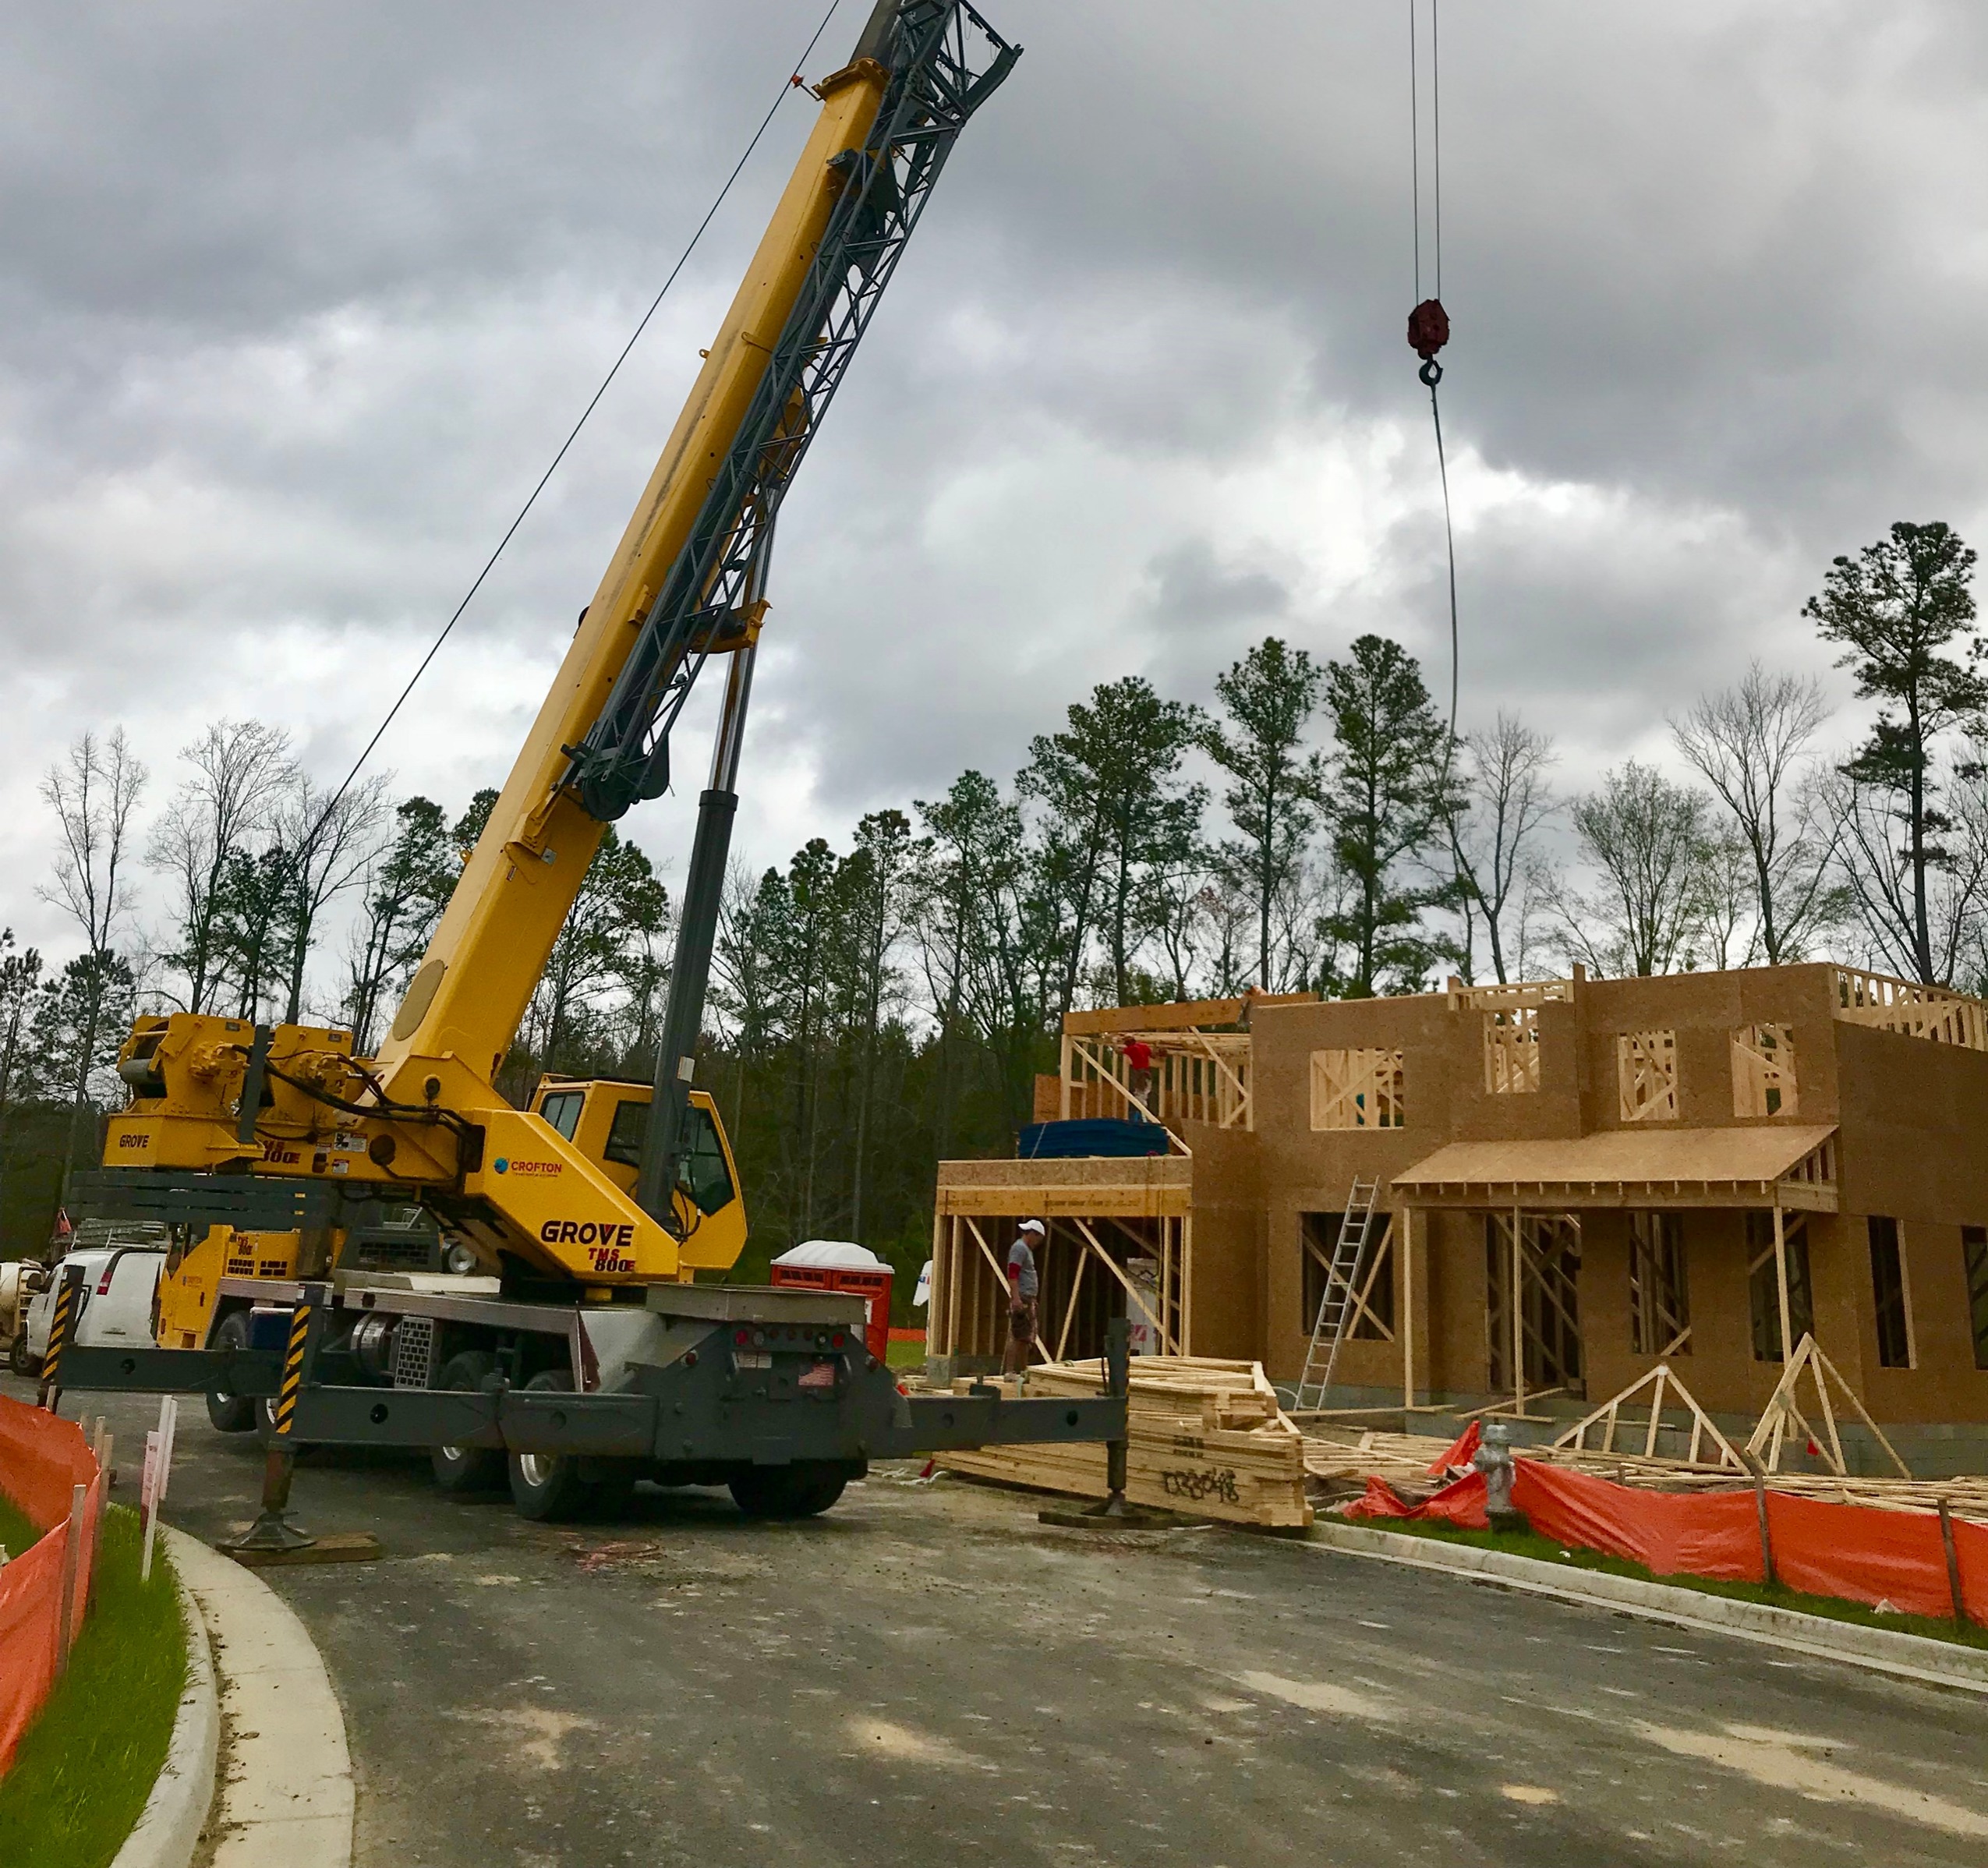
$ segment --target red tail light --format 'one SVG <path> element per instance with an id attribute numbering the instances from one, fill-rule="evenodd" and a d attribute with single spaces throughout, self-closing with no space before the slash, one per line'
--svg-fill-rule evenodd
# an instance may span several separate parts
<path id="1" fill-rule="evenodd" d="M 114 1259 L 106 1268 L 96 1289 L 96 1295 L 107 1295 L 111 1287 L 115 1263 Z"/>

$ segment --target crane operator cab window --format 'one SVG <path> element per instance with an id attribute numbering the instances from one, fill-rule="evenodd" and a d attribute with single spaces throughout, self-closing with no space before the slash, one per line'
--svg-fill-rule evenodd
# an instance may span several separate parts
<path id="1" fill-rule="evenodd" d="M 709 1113 L 695 1100 L 685 1108 L 685 1151 L 677 1185 L 703 1214 L 716 1213 L 733 1198 L 734 1190 L 730 1174 Z M 624 1099 L 616 1108 L 603 1154 L 605 1159 L 638 1169 L 642 1146 L 650 1106 L 647 1099 Z"/>
<path id="2" fill-rule="evenodd" d="M 571 1142 L 574 1137 L 585 1099 L 585 1091 L 578 1089 L 544 1095 L 539 1106 L 539 1113 L 544 1120 L 565 1140 Z"/>

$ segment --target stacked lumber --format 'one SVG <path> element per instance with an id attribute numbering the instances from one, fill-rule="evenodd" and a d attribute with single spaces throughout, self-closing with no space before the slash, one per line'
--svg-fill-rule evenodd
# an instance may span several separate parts
<path id="1" fill-rule="evenodd" d="M 1357 1490 L 1372 1474 L 1399 1486 L 1424 1484 L 1427 1469 L 1451 1443 L 1448 1437 L 1371 1431 L 1357 1434 L 1307 1435 L 1304 1440 L 1304 1470 L 1321 1493 Z M 1781 1471 L 1767 1475 L 1770 1490 L 1822 1500 L 1901 1510 L 1934 1511 L 1944 1498 L 1953 1516 L 1988 1524 L 1988 1477 L 1969 1475 L 1944 1480 L 1908 1480 Z M 1752 1484 L 1721 1466 L 1630 1453 L 1542 1445 L 1514 1448 L 1519 1456 L 1590 1474 L 1629 1487 L 1673 1491 L 1732 1489 Z"/>
<path id="2" fill-rule="evenodd" d="M 1192 1516 L 1270 1527 L 1303 1527 L 1313 1520 L 1305 1489 L 1304 1439 L 1283 1413 L 1259 1364 L 1197 1357 L 1137 1357 L 1133 1360 L 1129 1384 L 1127 1496 L 1130 1502 Z M 1014 1485 L 1088 1498 L 1105 1498 L 1105 1449 L 1098 1443 L 999 1446 L 937 1456 L 941 1468 Z M 1095 1396 L 1105 1391 L 1101 1364 L 1088 1361 L 1032 1367 L 1023 1383 L 1006 1378 L 999 1384 L 1010 1397 Z"/>

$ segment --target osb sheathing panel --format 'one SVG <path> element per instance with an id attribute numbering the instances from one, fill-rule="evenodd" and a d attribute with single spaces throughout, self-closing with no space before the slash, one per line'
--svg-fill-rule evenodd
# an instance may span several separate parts
<path id="1" fill-rule="evenodd" d="M 1207 1124 L 1187 1123 L 1180 1127 L 1181 1138 L 1193 1152 L 1193 1354 L 1254 1360 L 1258 1357 L 1264 1321 L 1265 1224 L 1258 1137 L 1247 1130 L 1225 1130 Z"/>

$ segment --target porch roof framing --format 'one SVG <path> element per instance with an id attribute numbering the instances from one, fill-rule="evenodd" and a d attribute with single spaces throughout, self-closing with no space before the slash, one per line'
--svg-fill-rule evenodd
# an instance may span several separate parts
<path id="1" fill-rule="evenodd" d="M 1426 1208 L 1512 1209 L 1758 1208 L 1834 1212 L 1838 1208 L 1834 1127 L 1776 1123 L 1733 1128 L 1603 1130 L 1574 1138 L 1451 1143 L 1395 1176 L 1392 1184 L 1399 1202 Z"/>

